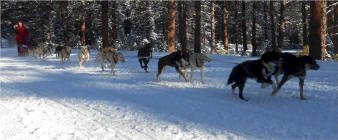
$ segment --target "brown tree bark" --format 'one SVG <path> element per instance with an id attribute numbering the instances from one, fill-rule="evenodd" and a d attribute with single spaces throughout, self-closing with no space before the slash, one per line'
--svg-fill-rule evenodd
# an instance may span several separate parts
<path id="1" fill-rule="evenodd" d="M 242 1 L 242 27 L 243 43 L 243 50 L 242 55 L 244 55 L 246 53 L 247 49 L 247 43 L 246 28 L 246 13 L 245 15 L 246 10 L 246 6 L 245 1 Z"/>
<path id="2" fill-rule="evenodd" d="M 308 45 L 309 41 L 308 43 L 308 35 L 307 20 L 307 12 L 306 8 L 307 2 L 303 1 L 302 4 L 302 9 L 301 7 L 302 11 L 302 16 L 303 32 L 303 46 Z"/>
<path id="3" fill-rule="evenodd" d="M 228 38 L 227 23 L 227 18 L 228 12 L 226 8 L 226 1 L 223 1 L 222 4 L 222 19 L 223 35 L 223 39 L 224 49 L 226 52 L 227 55 L 228 53 Z"/>
<path id="4" fill-rule="evenodd" d="M 323 21 L 326 21 L 326 2 L 316 1 L 312 1 L 310 5 L 310 39 L 309 55 L 319 60 L 320 59 L 325 59 L 325 54 L 326 40 L 325 36 L 326 30 L 326 22 Z M 325 9 L 324 7 L 325 5 Z"/>
<path id="5" fill-rule="evenodd" d="M 84 46 L 86 45 L 85 31 L 86 23 L 86 17 L 85 12 L 86 14 L 84 7 L 85 9 L 86 4 L 83 0 L 82 2 L 82 11 L 83 9 L 82 13 L 82 17 L 81 32 L 81 45 Z"/>
<path id="6" fill-rule="evenodd" d="M 256 3 L 254 0 L 253 4 L 252 19 L 252 41 L 251 39 L 252 45 L 252 56 L 257 56 L 257 51 L 256 53 L 257 48 L 256 39 L 256 11 L 257 5 L 256 7 Z"/>
<path id="7" fill-rule="evenodd" d="M 107 16 L 108 10 L 108 1 L 102 1 L 101 4 L 102 8 L 101 6 L 102 10 L 101 8 L 102 13 L 101 11 L 102 15 L 102 37 L 103 47 L 105 47 L 109 46 L 108 37 L 108 14 Z"/>
<path id="8" fill-rule="evenodd" d="M 284 46 L 284 40 L 285 24 L 285 10 L 286 0 L 282 0 L 280 3 L 280 19 L 279 24 L 280 22 L 279 29 L 278 44 L 279 49 L 282 50 Z"/>
<path id="9" fill-rule="evenodd" d="M 194 39 L 194 52 L 197 53 L 201 53 L 201 1 L 195 1 L 194 3 L 195 7 L 195 11 L 196 15 L 195 20 L 195 31 L 194 36 L 195 34 Z"/>
<path id="10" fill-rule="evenodd" d="M 273 51 L 277 51 L 276 39 L 275 34 L 275 27 L 274 14 L 274 10 L 273 1 L 270 1 L 270 12 L 271 28 L 271 47 Z"/>
<path id="11" fill-rule="evenodd" d="M 67 1 L 61 1 L 60 4 L 61 17 L 64 36 L 64 40 L 65 46 L 69 46 L 69 41 L 68 34 L 67 25 L 68 23 L 67 18 L 67 14 L 68 16 L 66 7 L 67 5 Z"/>
<path id="12" fill-rule="evenodd" d="M 173 0 L 169 0 L 168 11 L 169 15 L 168 20 L 168 35 L 167 33 L 168 41 L 167 39 L 168 45 L 168 52 L 174 52 L 175 50 L 175 13 L 176 15 L 175 6 L 175 1 Z"/>
<path id="13" fill-rule="evenodd" d="M 215 44 L 216 46 L 215 39 L 215 5 L 213 0 L 211 2 L 211 54 L 215 54 L 216 53 Z"/>
<path id="14" fill-rule="evenodd" d="M 178 15 L 179 19 L 178 17 L 179 23 L 179 41 L 181 45 L 181 48 L 183 52 L 187 52 L 187 30 L 186 25 L 187 27 L 186 14 L 186 5 L 187 7 L 186 3 L 188 2 L 184 1 L 179 1 L 178 4 Z"/>
<path id="15" fill-rule="evenodd" d="M 327 1 L 322 1 L 321 8 L 321 60 L 325 60 L 326 58 L 326 43 L 327 27 Z"/>

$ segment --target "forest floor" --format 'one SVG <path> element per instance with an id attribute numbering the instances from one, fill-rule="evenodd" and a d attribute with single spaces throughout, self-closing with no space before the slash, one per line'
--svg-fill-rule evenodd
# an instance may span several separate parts
<path id="1" fill-rule="evenodd" d="M 243 95 L 250 100 L 246 102 L 239 99 L 237 95 L 233 95 L 229 86 L 226 86 L 226 81 L 233 66 L 245 60 L 258 58 L 250 57 L 211 55 L 212 61 L 206 64 L 205 73 L 206 84 L 201 84 L 199 70 L 195 71 L 192 83 L 187 83 L 175 72 L 174 68 L 167 68 L 160 77 L 161 81 L 156 81 L 157 63 L 159 58 L 167 54 L 155 52 L 149 66 L 149 73 L 145 73 L 139 66 L 135 51 L 121 51 L 125 55 L 126 63 L 117 63 L 116 70 L 117 76 L 112 76 L 109 68 L 102 73 L 99 64 L 94 62 L 97 51 L 92 51 L 90 62 L 84 64 L 82 68 L 78 68 L 77 50 L 73 50 L 71 61 L 61 65 L 59 60 L 53 55 L 42 61 L 31 57 L 17 57 L 16 48 L 1 48 L 0 65 L 0 139 L 42 139 L 125 139 L 146 140 L 153 139 L 160 140 L 183 139 L 288 139 L 338 139 L 338 62 L 317 61 L 321 67 L 319 71 L 309 71 L 305 81 L 304 94 L 307 100 L 299 100 L 298 79 L 295 78 L 287 82 L 276 96 L 271 96 L 272 87 L 261 89 L 259 84 L 252 80 L 248 80 Z"/>

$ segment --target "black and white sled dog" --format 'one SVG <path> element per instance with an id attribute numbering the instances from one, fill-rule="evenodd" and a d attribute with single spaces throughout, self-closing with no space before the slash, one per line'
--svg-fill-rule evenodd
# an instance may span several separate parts
<path id="1" fill-rule="evenodd" d="M 169 66 L 174 67 L 175 67 L 176 71 L 183 77 L 187 83 L 189 81 L 186 76 L 182 71 L 181 68 L 186 69 L 184 68 L 189 67 L 189 52 L 187 53 L 183 53 L 182 51 L 178 50 L 178 51 L 171 53 L 168 55 L 161 57 L 158 62 L 158 71 L 156 75 L 157 82 L 158 80 L 159 82 L 159 78 L 165 67 Z"/>
<path id="2" fill-rule="evenodd" d="M 205 54 L 199 53 L 189 52 L 189 65 L 190 63 L 189 67 L 191 68 L 190 75 L 190 82 L 192 81 L 192 77 L 194 72 L 194 69 L 199 68 L 200 68 L 200 72 L 201 78 L 202 83 L 205 84 L 204 77 L 204 66 L 205 62 L 210 62 L 211 60 L 211 58 Z M 187 77 L 187 71 L 188 67 L 185 67 L 184 75 L 185 74 Z"/>
<path id="3" fill-rule="evenodd" d="M 153 46 L 149 43 L 147 44 L 143 47 L 138 50 L 138 58 L 141 68 L 142 68 L 146 71 L 144 72 L 148 72 L 147 67 L 148 69 L 148 64 L 151 58 L 152 58 Z"/>
<path id="4" fill-rule="evenodd" d="M 248 78 L 254 79 L 259 83 L 271 85 L 274 87 L 273 81 L 271 79 L 271 75 L 277 70 L 275 70 L 279 62 L 279 57 L 280 53 L 276 52 L 268 52 L 263 54 L 261 58 L 257 60 L 251 60 L 245 61 L 235 66 L 232 70 L 228 79 L 227 84 L 227 85 L 232 84 L 232 93 L 235 94 L 235 88 L 238 87 L 239 89 L 239 98 L 243 100 L 248 101 L 248 100 L 243 97 L 243 90 L 246 82 Z"/>
<path id="5" fill-rule="evenodd" d="M 305 99 L 303 92 L 304 80 L 306 76 L 306 71 L 309 70 L 317 70 L 321 67 L 316 63 L 315 59 L 309 56 L 300 56 L 298 57 L 292 54 L 288 53 L 281 53 L 280 56 L 280 63 L 277 68 L 275 72 L 273 74 L 275 78 L 277 84 L 277 88 L 273 90 L 272 95 L 275 95 L 285 83 L 287 81 L 293 77 L 298 77 L 299 79 L 300 99 Z M 280 75 L 283 74 L 282 80 L 279 83 L 278 79 L 279 74 Z"/>

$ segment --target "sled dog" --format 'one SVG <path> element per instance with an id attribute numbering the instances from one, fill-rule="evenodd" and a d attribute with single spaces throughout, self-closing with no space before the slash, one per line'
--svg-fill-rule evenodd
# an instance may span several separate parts
<path id="1" fill-rule="evenodd" d="M 78 54 L 78 57 L 79 67 L 81 67 L 83 62 L 88 62 L 90 57 L 89 51 L 87 46 L 81 46 L 81 48 Z"/>
<path id="2" fill-rule="evenodd" d="M 270 76 L 272 75 L 276 68 L 278 64 L 279 60 L 279 53 L 277 52 L 270 52 L 268 53 L 264 53 L 260 59 L 256 60 L 251 60 L 245 61 L 235 66 L 232 70 L 228 79 L 227 84 L 227 85 L 232 84 L 232 93 L 235 94 L 235 88 L 238 87 L 239 89 L 239 98 L 243 100 L 248 101 L 247 99 L 243 97 L 243 90 L 246 82 L 248 78 L 255 79 L 258 83 L 262 83 L 272 85 L 274 88 L 274 85 L 272 81 Z"/>
<path id="3" fill-rule="evenodd" d="M 158 71 L 156 75 L 156 78 L 158 82 L 159 80 L 160 74 L 161 74 L 166 66 L 168 66 L 175 67 L 176 71 L 183 77 L 187 83 L 189 81 L 186 76 L 182 71 L 181 68 L 184 68 L 189 67 L 189 53 L 183 53 L 183 52 L 179 50 L 177 51 L 172 53 L 168 55 L 161 57 L 158 62 Z"/>
<path id="4" fill-rule="evenodd" d="M 305 99 L 303 92 L 304 80 L 306 76 L 306 71 L 309 70 L 317 70 L 321 67 L 316 63 L 315 59 L 309 56 L 300 56 L 298 57 L 290 53 L 281 53 L 280 56 L 280 62 L 276 70 L 273 74 L 275 78 L 277 84 L 277 88 L 273 90 L 272 95 L 275 95 L 285 83 L 287 81 L 293 77 L 298 77 L 299 81 L 300 99 Z M 279 83 L 278 76 L 283 74 L 282 80 Z"/>
<path id="5" fill-rule="evenodd" d="M 143 47 L 138 50 L 138 58 L 141 68 L 142 68 L 146 71 L 144 72 L 148 72 L 147 67 L 148 69 L 148 64 L 151 58 L 152 58 L 153 46 L 152 47 L 149 43 L 147 44 Z"/>

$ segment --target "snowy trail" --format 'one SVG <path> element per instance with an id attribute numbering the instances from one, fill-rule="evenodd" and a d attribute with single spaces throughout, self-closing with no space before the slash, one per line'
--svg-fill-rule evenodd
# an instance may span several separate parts
<path id="1" fill-rule="evenodd" d="M 207 64 L 205 75 L 206 84 L 200 84 L 199 71 L 195 71 L 193 83 L 185 83 L 183 79 L 178 79 L 178 75 L 172 68 L 168 68 L 161 76 L 161 82 L 156 82 L 155 77 L 158 59 L 166 53 L 154 53 L 154 57 L 149 64 L 150 73 L 145 73 L 140 69 L 135 52 L 123 52 L 127 63 L 119 63 L 116 68 L 117 77 L 110 76 L 109 69 L 103 72 L 94 61 L 96 52 L 91 52 L 91 61 L 84 64 L 83 68 L 78 69 L 76 50 L 71 57 L 71 62 L 61 66 L 59 61 L 54 56 L 48 57 L 46 61 L 42 61 L 27 57 L 17 57 L 14 49 L 1 49 L 0 66 L 1 83 L 0 104 L 0 139 L 103 139 L 258 139 L 338 139 L 338 62 L 319 62 L 321 66 L 320 71 L 310 71 L 305 83 L 304 93 L 308 100 L 300 102 L 298 92 L 298 81 L 294 79 L 288 82 L 276 96 L 270 96 L 271 88 L 262 89 L 253 81 L 249 80 L 243 95 L 249 98 L 249 102 L 242 102 L 238 97 L 231 94 L 230 89 L 225 83 L 229 73 L 234 65 L 244 60 L 257 58 L 228 56 L 212 56 L 212 62 Z"/>

